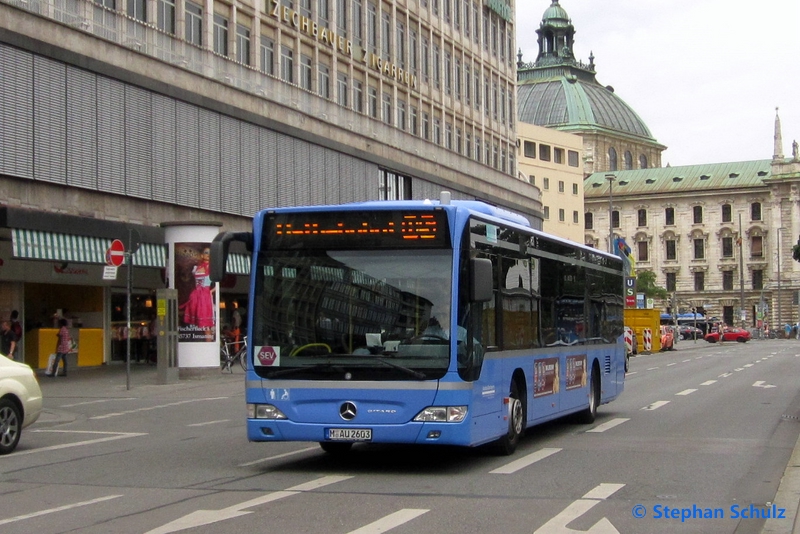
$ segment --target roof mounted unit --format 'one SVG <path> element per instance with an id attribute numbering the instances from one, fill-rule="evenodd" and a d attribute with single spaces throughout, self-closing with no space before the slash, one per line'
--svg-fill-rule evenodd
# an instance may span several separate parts
<path id="1" fill-rule="evenodd" d="M 628 184 L 630 182 L 626 180 L 622 180 L 618 182 L 618 185 L 623 186 Z"/>
<path id="2" fill-rule="evenodd" d="M 706 180 L 710 179 L 710 176 L 708 175 L 701 175 L 700 178 L 700 180 Z"/>
<path id="3" fill-rule="evenodd" d="M 679 182 L 683 180 L 683 177 L 681 176 L 675 176 L 677 177 L 673 177 L 673 182 Z"/>
<path id="4" fill-rule="evenodd" d="M 646 179 L 646 181 L 647 184 L 651 184 L 655 183 L 656 180 L 651 178 Z"/>
<path id="5" fill-rule="evenodd" d="M 737 173 L 730 173 L 729 176 L 729 178 L 735 178 L 739 176 L 739 174 Z"/>

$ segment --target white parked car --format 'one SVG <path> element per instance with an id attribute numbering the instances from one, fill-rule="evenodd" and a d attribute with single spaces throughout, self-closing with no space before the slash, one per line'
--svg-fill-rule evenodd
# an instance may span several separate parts
<path id="1" fill-rule="evenodd" d="M 30 366 L 12 360 L 0 354 L 0 454 L 7 454 L 12 452 L 16 447 L 20 439 L 22 430 L 35 422 L 41 414 L 43 401 L 41 389 L 36 376 Z"/>

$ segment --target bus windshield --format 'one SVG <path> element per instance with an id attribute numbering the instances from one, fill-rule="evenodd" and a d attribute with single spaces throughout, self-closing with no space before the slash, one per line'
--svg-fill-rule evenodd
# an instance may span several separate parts
<path id="1" fill-rule="evenodd" d="M 254 348 L 254 371 L 263 378 L 276 378 L 342 380 L 424 380 L 442 378 L 449 366 L 450 342 L 452 270 L 452 249 L 329 250 L 312 248 L 260 251 L 254 273 L 253 330 L 250 337 Z"/>

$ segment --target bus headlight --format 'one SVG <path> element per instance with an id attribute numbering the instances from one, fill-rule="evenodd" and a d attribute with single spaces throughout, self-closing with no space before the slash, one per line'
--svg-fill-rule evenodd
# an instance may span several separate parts
<path id="1" fill-rule="evenodd" d="M 421 422 L 444 422 L 455 423 L 462 422 L 466 417 L 468 410 L 467 406 L 455 406 L 439 407 L 435 406 L 426 408 L 419 413 L 414 419 L 414 421 Z"/>
<path id="2" fill-rule="evenodd" d="M 251 419 L 287 419 L 287 417 L 275 406 L 267 404 L 247 404 L 247 417 Z"/>

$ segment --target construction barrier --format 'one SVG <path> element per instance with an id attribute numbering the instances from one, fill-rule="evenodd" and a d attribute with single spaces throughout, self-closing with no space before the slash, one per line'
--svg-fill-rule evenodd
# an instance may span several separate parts
<path id="1" fill-rule="evenodd" d="M 652 346 L 652 330 L 649 328 L 643 328 L 643 348 L 644 352 L 651 352 Z"/>
<path id="2" fill-rule="evenodd" d="M 628 353 L 633 353 L 633 331 L 629 327 L 625 327 L 624 332 L 624 340 L 627 352 Z"/>

